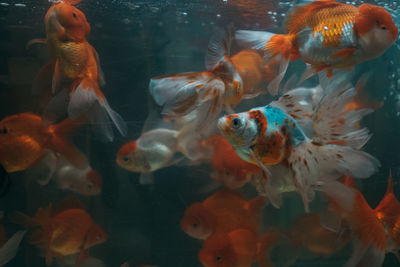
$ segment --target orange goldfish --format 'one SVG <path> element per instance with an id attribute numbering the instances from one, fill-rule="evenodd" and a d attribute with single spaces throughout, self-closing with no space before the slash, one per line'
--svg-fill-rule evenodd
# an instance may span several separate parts
<path id="1" fill-rule="evenodd" d="M 392 175 L 390 172 L 388 183 L 387 190 L 384 197 L 375 209 L 375 212 L 379 220 L 384 224 L 388 234 L 388 245 L 385 251 L 395 254 L 400 262 L 400 255 L 397 253 L 400 248 L 400 203 L 394 194 Z"/>
<path id="2" fill-rule="evenodd" d="M 76 128 L 79 124 L 80 119 L 74 122 L 68 119 L 56 125 L 46 126 L 43 122 L 41 117 L 31 113 L 21 113 L 7 117 L 0 121 L 0 164 L 5 168 L 7 172 L 11 172 L 22 171 L 37 163 L 45 156 L 47 149 L 56 151 L 63 155 L 70 163 L 79 168 L 87 166 L 87 160 L 83 153 L 70 143 L 67 137 L 70 132 Z"/>
<path id="3" fill-rule="evenodd" d="M 202 133 L 214 125 L 212 124 L 217 118 L 222 110 L 229 112 L 233 112 L 233 108 L 244 98 L 249 98 L 260 93 L 258 86 L 264 79 L 262 58 L 256 51 L 250 50 L 240 52 L 231 58 L 229 57 L 232 34 L 229 29 L 227 32 L 215 34 L 209 43 L 208 52 L 206 59 L 206 67 L 209 71 L 187 73 L 172 75 L 166 75 L 152 78 L 149 85 L 150 92 L 157 104 L 164 107 L 162 112 L 170 116 L 188 116 L 192 111 L 197 110 L 197 130 Z"/>
<path id="4" fill-rule="evenodd" d="M 345 266 L 355 266 L 360 263 L 366 266 L 381 266 L 384 260 L 387 243 L 387 239 L 384 227 L 371 208 L 366 201 L 361 192 L 355 188 L 346 186 L 346 185 L 336 181 L 326 181 L 321 186 L 322 190 L 330 199 L 333 205 L 332 206 L 342 219 L 346 221 L 352 232 L 353 252 L 350 258 L 347 262 Z"/>
<path id="5" fill-rule="evenodd" d="M 389 12 L 381 7 L 369 4 L 363 4 L 359 7 L 330 0 L 318 0 L 305 5 L 297 7 L 287 16 L 286 27 L 287 34 L 275 34 L 266 32 L 250 31 L 238 31 L 235 38 L 246 47 L 264 50 L 271 64 L 278 64 L 277 77 L 267 86 L 271 94 L 277 94 L 281 80 L 282 80 L 290 62 L 300 58 L 309 65 L 303 76 L 302 80 L 322 70 L 327 69 L 327 76 L 331 77 L 333 69 L 348 69 L 361 62 L 376 58 L 392 45 L 397 38 L 398 30 Z"/>
<path id="6" fill-rule="evenodd" d="M 54 2 L 46 14 L 44 21 L 46 28 L 47 39 L 44 41 L 48 46 L 49 54 L 52 60 L 49 64 L 55 67 L 44 66 L 42 72 L 53 70 L 52 81 L 52 92 L 57 95 L 48 104 L 45 116 L 48 121 L 53 122 L 57 120 L 66 113 L 73 120 L 83 114 L 93 123 L 100 124 L 102 128 L 102 132 L 108 140 L 113 140 L 113 134 L 108 122 L 109 122 L 109 116 L 121 134 L 125 135 L 127 130 L 125 122 L 116 112 L 112 110 L 100 89 L 99 86 L 104 84 L 104 80 L 96 50 L 87 42 L 86 36 L 90 31 L 90 26 L 82 12 L 67 2 Z M 46 77 L 43 73 L 39 73 L 39 77 Z M 59 103 L 68 103 L 67 106 Z"/>
<path id="7" fill-rule="evenodd" d="M 183 231 L 193 238 L 202 239 L 206 239 L 214 233 L 229 233 L 229 232 L 239 228 L 248 229 L 256 233 L 258 233 L 260 227 L 261 213 L 266 204 L 264 197 L 257 197 L 248 201 L 245 200 L 236 193 L 226 190 L 222 190 L 215 193 L 206 199 L 201 203 L 195 203 L 187 208 L 181 222 L 181 227 Z"/>
<path id="8" fill-rule="evenodd" d="M 348 231 L 341 233 L 335 232 L 326 228 L 321 225 L 321 217 L 319 213 L 310 213 L 299 217 L 294 224 L 289 230 L 283 231 L 297 248 L 303 247 L 313 253 L 325 256 L 329 256 L 337 252 L 345 245 L 350 241 L 350 236 Z"/>
<path id="9" fill-rule="evenodd" d="M 230 189 L 236 189 L 241 187 L 249 181 L 253 176 L 261 173 L 261 169 L 255 165 L 248 163 L 240 158 L 236 153 L 226 138 L 222 136 L 218 135 L 213 135 L 208 139 L 203 142 L 205 146 L 209 146 L 213 148 L 213 153 L 211 163 L 213 171 L 211 177 L 218 181 L 226 187 Z"/>
<path id="10" fill-rule="evenodd" d="M 46 263 L 49 267 L 52 263 L 53 257 L 65 256 L 79 253 L 81 259 L 89 248 L 106 241 L 107 235 L 103 229 L 95 223 L 89 214 L 81 207 L 68 208 L 52 214 L 51 203 L 48 208 L 40 208 L 33 218 L 27 216 L 21 213 L 15 213 L 12 219 L 15 223 L 20 224 L 26 227 L 34 227 L 35 229 L 31 235 L 30 239 L 30 243 L 35 244 L 43 248 L 46 259 Z"/>

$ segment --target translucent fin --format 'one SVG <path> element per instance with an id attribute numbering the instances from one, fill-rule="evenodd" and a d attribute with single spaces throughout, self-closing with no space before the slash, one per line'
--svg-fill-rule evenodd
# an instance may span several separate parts
<path id="1" fill-rule="evenodd" d="M 32 178 L 39 184 L 43 186 L 48 184 L 52 178 L 56 170 L 57 160 L 57 158 L 54 152 L 50 150 L 47 150 L 45 156 L 40 162 L 40 163 L 33 166 L 26 170 L 26 172 L 25 172 L 28 177 Z"/>
<path id="2" fill-rule="evenodd" d="M 290 60 L 290 58 L 286 58 L 279 56 L 280 57 L 279 62 L 279 68 L 278 72 L 273 80 L 269 82 L 268 86 L 267 88 L 270 94 L 274 96 L 278 94 L 280 84 L 283 79 L 289 64 Z"/>
<path id="3" fill-rule="evenodd" d="M 54 94 L 58 93 L 61 89 L 60 87 L 62 83 L 61 79 L 60 66 L 59 60 L 57 59 L 54 65 L 54 69 L 52 83 L 52 94 Z"/>
<path id="4" fill-rule="evenodd" d="M 233 25 L 229 25 L 227 29 L 223 30 L 219 29 L 213 35 L 209 42 L 205 61 L 205 65 L 207 70 L 211 69 L 225 56 L 230 56 L 230 49 L 232 40 L 234 37 L 234 29 Z"/>
<path id="5" fill-rule="evenodd" d="M 44 93 L 51 93 L 53 72 L 54 72 L 54 63 L 55 62 L 51 61 L 41 67 L 38 74 L 36 75 L 34 80 L 32 83 L 32 94 L 35 95 L 40 95 Z M 50 92 L 45 92 L 48 90 Z"/>
<path id="6" fill-rule="evenodd" d="M 42 44 L 47 45 L 47 40 L 45 39 L 39 38 L 35 38 L 37 39 L 33 39 L 29 40 L 27 44 L 26 45 L 26 49 L 29 49 L 32 45 L 37 44 Z"/>
<path id="7" fill-rule="evenodd" d="M 18 251 L 19 247 L 20 244 L 23 238 L 27 231 L 26 230 L 24 231 L 19 231 L 14 234 L 0 249 L 0 266 L 4 266 L 6 264 L 15 257 Z"/>
<path id="8" fill-rule="evenodd" d="M 126 135 L 128 131 L 126 123 L 121 116 L 110 107 L 106 99 L 105 98 L 101 98 L 100 97 L 99 102 L 101 106 L 107 113 L 107 114 L 115 126 L 122 136 L 124 136 Z"/>
<path id="9" fill-rule="evenodd" d="M 322 226 L 327 229 L 334 232 L 339 233 L 341 226 L 341 220 L 342 222 L 340 215 L 329 208 L 327 208 L 320 212 L 320 218 L 321 226 Z"/>
<path id="10" fill-rule="evenodd" d="M 69 99 L 69 89 L 65 88 L 62 90 L 51 99 L 46 108 L 42 117 L 43 119 L 44 124 L 48 125 L 53 124 L 66 117 L 67 116 L 67 112 Z"/>
<path id="11" fill-rule="evenodd" d="M 353 238 L 353 242 L 352 243 L 353 247 L 353 251 L 351 256 L 347 262 L 342 266 L 344 267 L 356 267 L 359 263 L 366 253 L 368 247 L 365 247 L 359 239 L 355 238 Z M 367 265 L 370 266 L 372 265 Z"/>
<path id="12" fill-rule="evenodd" d="M 93 52 L 95 57 L 98 70 L 98 82 L 100 87 L 104 87 L 106 83 L 105 81 L 104 74 L 101 67 L 100 63 L 100 59 L 98 54 L 94 47 L 92 46 L 90 46 Z"/>
<path id="13" fill-rule="evenodd" d="M 68 115 L 70 119 L 74 120 L 83 114 L 87 114 L 90 109 L 95 102 L 99 99 L 96 93 L 96 88 L 98 91 L 97 84 L 89 79 L 82 79 L 76 88 L 72 89 L 70 95 L 70 99 L 68 107 Z"/>
<path id="14" fill-rule="evenodd" d="M 363 266 L 374 267 L 378 267 L 382 266 L 385 258 L 385 250 L 381 250 L 377 248 L 373 245 L 371 245 L 366 252 L 361 260 L 360 265 Z"/>
<path id="15" fill-rule="evenodd" d="M 143 173 L 143 171 L 140 175 L 139 179 L 139 183 L 143 185 L 147 185 L 154 184 L 154 178 L 152 174 L 153 173 Z"/>
<path id="16" fill-rule="evenodd" d="M 273 35 L 276 35 L 273 33 L 260 31 L 238 30 L 235 34 L 235 39 L 239 45 L 245 48 L 249 49 L 264 50 L 266 43 L 270 40 Z"/>

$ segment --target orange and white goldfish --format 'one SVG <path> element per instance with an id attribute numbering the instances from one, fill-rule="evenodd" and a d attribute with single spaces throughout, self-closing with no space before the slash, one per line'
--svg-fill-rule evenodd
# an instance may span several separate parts
<path id="1" fill-rule="evenodd" d="M 152 183 L 151 173 L 161 168 L 173 165 L 184 159 L 184 157 L 177 154 L 178 152 L 182 154 L 188 159 L 195 161 L 203 157 L 200 145 L 196 139 L 192 139 L 192 126 L 189 124 L 179 131 L 173 129 L 159 128 L 153 129 L 143 133 L 137 140 L 126 143 L 118 150 L 116 161 L 120 167 L 133 172 L 141 172 L 140 183 Z"/>
<path id="2" fill-rule="evenodd" d="M 211 164 L 213 170 L 211 177 L 226 187 L 230 189 L 238 189 L 251 180 L 254 175 L 258 175 L 261 173 L 261 169 L 255 165 L 248 163 L 240 158 L 236 153 L 225 137 L 218 135 L 214 135 L 206 140 L 202 141 L 205 147 L 211 147 L 213 151 L 212 155 Z"/>
<path id="3" fill-rule="evenodd" d="M 367 153 L 359 149 L 371 138 L 367 129 L 358 129 L 355 124 L 370 110 L 362 110 L 343 113 L 343 108 L 355 96 L 355 89 L 344 80 L 339 77 L 326 90 L 327 94 L 321 100 L 316 110 L 312 110 L 311 103 L 303 101 L 304 97 L 297 90 L 293 93 L 290 91 L 278 99 L 263 107 L 254 108 L 246 112 L 228 115 L 219 119 L 218 126 L 237 153 L 243 160 L 256 165 L 263 169 L 264 179 L 260 181 L 264 187 L 266 195 L 275 206 L 279 207 L 281 200 L 281 192 L 296 190 L 303 199 L 305 208 L 308 212 L 308 204 L 314 197 L 314 187 L 322 176 L 328 176 L 332 179 L 339 178 L 341 174 L 350 174 L 358 178 L 366 178 L 375 173 L 380 165 L 379 161 Z M 305 131 L 306 125 L 312 125 L 312 133 Z M 333 143 L 340 141 L 341 145 Z"/>
<path id="4" fill-rule="evenodd" d="M 51 204 L 46 208 L 40 208 L 33 218 L 27 216 L 21 213 L 15 213 L 12 219 L 15 223 L 31 228 L 35 228 L 30 237 L 30 243 L 35 244 L 42 248 L 44 251 L 47 266 L 51 266 L 54 257 L 66 256 L 79 253 L 79 259 L 82 258 L 89 248 L 106 241 L 107 235 L 105 231 L 93 221 L 90 215 L 86 212 L 82 206 L 77 206 L 72 208 L 68 208 L 52 214 Z"/>
<path id="5" fill-rule="evenodd" d="M 100 89 L 99 86 L 105 84 L 99 61 L 99 57 L 95 49 L 87 42 L 86 37 L 90 31 L 90 26 L 83 12 L 78 9 L 67 2 L 58 1 L 53 3 L 47 12 L 44 20 L 47 38 L 44 42 L 48 45 L 49 54 L 51 59 L 50 65 L 55 67 L 44 66 L 38 77 L 47 77 L 42 72 L 53 70 L 52 81 L 52 91 L 55 96 L 49 103 L 46 110 L 45 115 L 46 120 L 50 122 L 55 122 L 67 114 L 70 119 L 75 120 L 81 115 L 85 115 L 91 122 L 102 127 L 101 132 L 108 140 L 113 141 L 113 133 L 109 123 L 109 117 L 123 136 L 127 131 L 125 123 L 118 113 L 112 110 Z"/>
<path id="6" fill-rule="evenodd" d="M 238 105 L 243 98 L 249 98 L 253 97 L 261 92 L 258 87 L 265 78 L 262 58 L 258 52 L 253 50 L 248 50 L 242 51 L 230 58 L 229 53 L 232 37 L 231 31 L 221 32 L 214 35 L 209 43 L 208 52 L 206 59 L 206 67 L 209 71 L 187 73 L 172 75 L 166 75 L 152 78 L 149 86 L 150 92 L 157 104 L 164 107 L 162 113 L 174 116 L 186 116 L 194 110 L 198 110 L 197 117 L 197 130 L 203 132 L 214 125 L 213 123 L 217 118 L 222 110 L 224 110 L 231 113 L 236 105 Z"/>
<path id="7" fill-rule="evenodd" d="M 326 69 L 328 78 L 332 75 L 332 69 L 348 69 L 361 62 L 375 58 L 379 56 L 394 43 L 398 35 L 398 29 L 393 21 L 392 16 L 382 7 L 369 4 L 363 4 L 358 7 L 348 4 L 341 3 L 331 0 L 318 0 L 295 8 L 287 17 L 286 26 L 287 34 L 275 34 L 267 32 L 253 31 L 237 31 L 235 38 L 246 47 L 263 50 L 271 65 L 277 65 L 277 76 L 268 86 L 270 93 L 274 95 L 278 92 L 279 86 L 290 62 L 300 58 L 309 65 L 303 76 L 303 80 L 320 71 Z"/>
<path id="8" fill-rule="evenodd" d="M 206 239 L 213 234 L 228 233 L 238 228 L 247 229 L 258 234 L 260 226 L 261 213 L 266 204 L 264 197 L 257 197 L 248 201 L 243 199 L 240 195 L 228 190 L 221 190 L 210 196 L 202 202 L 193 204 L 186 209 L 184 216 L 181 221 L 181 229 L 190 236 L 197 239 Z"/>
<path id="9" fill-rule="evenodd" d="M 85 169 L 81 169 L 77 168 L 63 159 L 62 162 L 58 164 L 57 169 L 54 175 L 54 180 L 61 189 L 68 190 L 83 195 L 87 195 L 91 196 L 100 194 L 102 189 L 102 177 L 98 172 L 94 170 L 88 165 Z"/>
<path id="10" fill-rule="evenodd" d="M 0 121 L 0 163 L 9 173 L 24 170 L 39 162 L 46 154 L 47 150 L 54 150 L 64 156 L 70 163 L 79 168 L 84 168 L 88 163 L 85 155 L 76 148 L 68 139 L 68 135 L 79 126 L 79 118 L 76 122 L 67 119 L 56 125 L 52 125 L 48 126 L 43 123 L 42 117 L 31 113 L 22 113 L 9 116 Z"/>
<path id="11" fill-rule="evenodd" d="M 394 193 L 392 174 L 390 173 L 388 180 L 388 184 L 386 193 L 384 197 L 375 209 L 375 213 L 379 220 L 383 223 L 388 234 L 388 245 L 386 251 L 394 254 L 400 262 L 400 256 L 398 252 L 400 248 L 400 203 L 396 197 Z"/>
<path id="12" fill-rule="evenodd" d="M 384 260 L 387 241 L 386 233 L 382 223 L 377 217 L 373 209 L 370 207 L 360 191 L 353 187 L 349 187 L 342 183 L 335 181 L 324 181 L 321 186 L 321 190 L 328 196 L 333 205 L 332 206 L 342 219 L 346 221 L 352 233 L 351 237 L 353 245 L 353 252 L 350 258 L 346 263 L 345 266 L 357 266 L 360 262 L 364 266 L 381 266 Z"/>

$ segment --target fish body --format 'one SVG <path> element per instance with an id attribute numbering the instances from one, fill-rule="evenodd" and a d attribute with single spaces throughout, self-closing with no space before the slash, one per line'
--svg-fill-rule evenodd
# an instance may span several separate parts
<path id="1" fill-rule="evenodd" d="M 295 188 L 300 194 L 304 201 L 306 210 L 314 194 L 312 187 L 317 184 L 320 177 L 325 175 L 335 179 L 340 177 L 340 173 L 352 173 L 356 177 L 367 177 L 377 170 L 379 162 L 368 154 L 358 149 L 370 138 L 365 129 L 358 129 L 355 125 L 367 111 L 362 110 L 343 115 L 343 107 L 352 100 L 355 90 L 346 86 L 340 82 L 341 89 L 329 89 L 314 111 L 311 101 L 304 99 L 310 95 L 303 90 L 292 90 L 267 106 L 254 108 L 246 112 L 228 115 L 219 119 L 218 127 L 234 148 L 236 152 L 243 160 L 258 165 L 263 171 L 264 180 L 260 179 L 264 191 L 263 194 L 268 195 L 272 203 L 276 206 L 280 206 L 280 193 L 283 188 Z M 307 131 L 310 136 L 307 136 L 303 130 L 310 127 Z M 338 119 L 343 116 L 344 120 Z M 340 145 L 336 144 L 340 141 Z"/>
<path id="2" fill-rule="evenodd" d="M 45 156 L 47 148 L 61 153 L 73 164 L 79 168 L 87 165 L 87 158 L 68 141 L 68 134 L 75 129 L 79 123 L 75 123 L 68 119 L 56 125 L 52 125 L 48 126 L 43 123 L 42 117 L 31 113 L 21 113 L 7 117 L 0 121 L 0 159 L 1 163 L 7 172 L 13 172 L 25 170 L 39 161 Z"/>
<path id="3" fill-rule="evenodd" d="M 369 4 L 363 4 L 358 7 L 348 4 L 341 3 L 331 0 L 317 0 L 294 9 L 287 17 L 286 26 L 287 34 L 275 34 L 263 32 L 238 31 L 236 37 L 244 46 L 264 50 L 271 63 L 275 64 L 276 60 L 280 61 L 276 77 L 269 87 L 271 93 L 276 94 L 289 62 L 300 58 L 310 65 L 304 74 L 303 80 L 317 72 L 326 69 L 329 78 L 332 74 L 332 69 L 348 69 L 361 62 L 378 57 L 392 45 L 397 38 L 398 30 L 389 12 L 381 7 Z"/>

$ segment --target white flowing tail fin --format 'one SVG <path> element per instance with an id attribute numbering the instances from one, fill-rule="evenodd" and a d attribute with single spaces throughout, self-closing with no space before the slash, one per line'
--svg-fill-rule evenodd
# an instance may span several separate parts
<path id="1" fill-rule="evenodd" d="M 27 231 L 23 231 L 19 231 L 14 234 L 0 249 L 0 266 L 4 266 L 6 264 L 15 257 L 18 251 L 20 243 L 22 240 Z"/>
<path id="2" fill-rule="evenodd" d="M 220 29 L 215 33 L 214 33 L 209 42 L 205 61 L 205 65 L 207 70 L 211 69 L 225 56 L 229 57 L 230 53 L 231 44 L 235 34 L 234 30 L 233 25 L 229 25 L 225 30 Z"/>
<path id="3" fill-rule="evenodd" d="M 345 110 L 345 106 L 352 101 L 357 92 L 350 83 L 342 77 L 339 76 L 336 80 L 324 88 L 326 94 L 322 99 L 317 108 L 317 111 L 312 115 L 314 133 L 313 140 L 323 143 L 329 143 L 350 146 L 354 148 L 359 149 L 364 146 L 371 136 L 366 128 L 359 129 L 359 124 L 361 120 L 365 115 L 369 114 L 374 110 L 370 109 L 350 110 L 352 111 Z"/>

